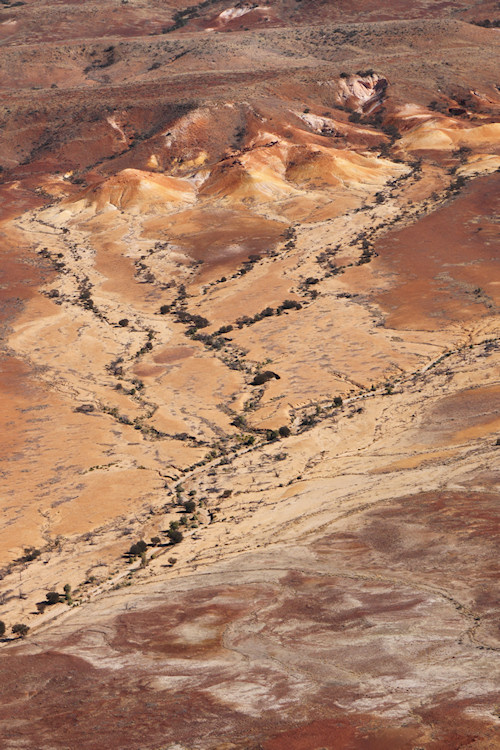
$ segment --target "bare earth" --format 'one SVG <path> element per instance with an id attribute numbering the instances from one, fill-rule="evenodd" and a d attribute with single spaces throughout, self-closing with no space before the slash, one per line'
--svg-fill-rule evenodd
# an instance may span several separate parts
<path id="1" fill-rule="evenodd" d="M 126 750 L 488 750 L 500 747 L 499 507 L 500 405 L 498 190 L 500 162 L 497 2 L 327 2 L 272 0 L 263 5 L 215 0 L 188 7 L 183 1 L 4 2 L 0 14 L 1 100 L 0 214 L 0 619 L 7 627 L 0 644 L 0 747 L 9 750 Z M 127 553 L 141 539 L 148 544 L 143 555 Z M 30 628 L 24 639 L 11 632 L 17 622 Z M 182 542 L 172 540 L 172 522 L 183 534 Z M 60 594 L 60 603 L 47 604 L 49 592 Z"/>

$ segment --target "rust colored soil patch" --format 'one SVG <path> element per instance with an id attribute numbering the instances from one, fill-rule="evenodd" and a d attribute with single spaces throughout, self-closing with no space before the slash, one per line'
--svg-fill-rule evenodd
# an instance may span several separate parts
<path id="1" fill-rule="evenodd" d="M 193 260 L 203 262 L 205 270 L 201 269 L 201 280 L 205 279 L 209 269 L 217 268 L 218 271 L 235 268 L 239 262 L 254 254 L 260 256 L 273 249 L 286 228 L 286 224 L 253 215 L 248 212 L 213 209 L 209 210 L 191 209 L 177 214 L 173 217 L 147 220 L 144 224 L 144 237 L 166 240 L 183 249 Z"/>
<path id="2" fill-rule="evenodd" d="M 196 352 L 195 348 L 178 346 L 179 347 L 172 347 L 164 349 L 154 356 L 154 361 L 159 364 L 169 364 L 192 356 Z"/>
<path id="3" fill-rule="evenodd" d="M 494 433 L 500 428 L 500 386 L 496 385 L 488 387 L 472 388 L 460 391 L 437 402 L 435 406 L 424 413 L 423 418 L 419 431 L 419 438 L 427 442 L 437 443 L 450 442 L 456 443 Z"/>
<path id="4" fill-rule="evenodd" d="M 115 624 L 116 634 L 112 643 L 113 647 L 123 652 L 138 651 L 142 653 L 150 651 L 164 658 L 176 659 L 204 658 L 221 653 L 224 648 L 222 639 L 225 627 L 254 607 L 259 600 L 262 604 L 262 591 L 245 587 L 244 593 L 236 587 L 208 588 L 191 593 L 187 596 L 173 596 L 167 604 L 153 611 L 149 610 L 120 616 Z"/>
<path id="5" fill-rule="evenodd" d="M 393 275 L 394 284 L 390 290 L 377 294 L 375 298 L 387 315 L 386 325 L 393 328 L 408 329 L 419 328 L 433 330 L 453 322 L 475 320 L 491 314 L 498 306 L 500 299 L 498 280 L 500 274 L 498 248 L 499 178 L 497 174 L 477 180 L 465 188 L 458 198 L 406 228 L 393 232 L 378 242 L 375 247 L 380 257 L 374 261 L 374 269 Z"/>
<path id="6" fill-rule="evenodd" d="M 374 716 L 353 715 L 348 718 L 340 718 L 333 720 L 316 721 L 281 733 L 264 743 L 264 750 L 311 750 L 311 748 L 323 750 L 388 750 L 388 748 L 398 748 L 398 750 L 412 750 L 420 735 L 417 725 L 394 728 L 377 726 L 377 720 Z"/>
<path id="7" fill-rule="evenodd" d="M 321 747 L 330 750 L 411 750 L 419 746 L 442 750 L 475 744 L 483 750 L 497 746 L 500 736 L 494 712 L 500 696 L 494 676 L 499 674 L 497 611 L 498 495 L 464 492 L 419 494 L 383 503 L 340 521 L 333 531 L 291 551 L 279 545 L 266 552 L 253 552 L 217 566 L 207 575 L 147 584 L 135 593 L 116 592 L 113 599 L 78 609 L 71 620 L 38 637 L 36 643 L 17 646 L 5 654 L 0 664 L 4 677 L 0 683 L 2 728 L 12 747 L 21 742 L 50 747 L 119 748 L 136 743 L 149 750 L 170 743 L 210 750 L 224 746 L 245 750 L 308 750 Z M 87 626 L 95 619 L 99 627 Z"/>

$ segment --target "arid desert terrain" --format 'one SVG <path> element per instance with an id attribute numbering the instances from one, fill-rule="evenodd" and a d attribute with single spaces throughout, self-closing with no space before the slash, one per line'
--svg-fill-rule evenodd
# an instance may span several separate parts
<path id="1" fill-rule="evenodd" d="M 498 2 L 341 0 L 204 1 L 190 6 L 181 0 L 1 0 L 0 15 L 0 750 L 492 750 L 500 747 L 500 357 L 499 182 L 500 160 L 500 6 Z"/>

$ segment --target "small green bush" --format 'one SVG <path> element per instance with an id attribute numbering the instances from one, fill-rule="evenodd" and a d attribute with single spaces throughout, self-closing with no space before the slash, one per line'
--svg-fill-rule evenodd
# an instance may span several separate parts
<path id="1" fill-rule="evenodd" d="M 132 556 L 139 556 L 147 550 L 148 544 L 143 540 L 141 540 L 136 543 L 131 545 L 128 553 Z"/>
<path id="2" fill-rule="evenodd" d="M 59 593 L 55 591 L 48 591 L 46 595 L 46 599 L 49 605 L 57 604 L 61 601 L 61 597 Z"/>
<path id="3" fill-rule="evenodd" d="M 256 375 L 250 385 L 262 385 L 268 381 L 274 379 L 280 379 L 280 376 L 273 372 L 268 370 L 263 372 Z"/>
<path id="4" fill-rule="evenodd" d="M 18 623 L 13 626 L 12 627 L 12 633 L 19 636 L 19 637 L 24 638 L 27 634 L 28 633 L 30 628 L 26 624 Z"/>
<path id="5" fill-rule="evenodd" d="M 169 528 L 168 532 L 167 530 L 167 535 L 173 544 L 177 544 L 181 542 L 183 539 L 183 533 L 178 529 L 173 528 Z"/>

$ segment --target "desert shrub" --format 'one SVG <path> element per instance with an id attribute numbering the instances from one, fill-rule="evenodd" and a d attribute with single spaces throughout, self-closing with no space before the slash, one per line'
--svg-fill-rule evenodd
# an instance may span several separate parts
<path id="1" fill-rule="evenodd" d="M 59 603 L 61 601 L 61 597 L 59 593 L 55 591 L 48 591 L 46 595 L 46 599 L 48 604 L 51 605 Z"/>
<path id="2" fill-rule="evenodd" d="M 131 545 L 128 553 L 132 556 L 139 556 L 147 550 L 147 544 L 144 540 L 140 540 L 136 543 Z"/>
<path id="3" fill-rule="evenodd" d="M 81 405 L 75 408 L 75 412 L 82 413 L 89 413 L 94 412 L 95 408 L 93 404 L 81 404 Z"/>
<path id="4" fill-rule="evenodd" d="M 284 300 L 283 302 L 278 309 L 284 310 L 293 309 L 301 309 L 303 305 L 299 302 L 295 300 Z"/>
<path id="5" fill-rule="evenodd" d="M 273 442 L 277 440 L 279 436 L 279 432 L 277 430 L 267 429 L 266 432 L 266 438 L 268 442 Z"/>
<path id="6" fill-rule="evenodd" d="M 24 638 L 27 634 L 28 633 L 30 628 L 25 624 L 20 623 L 16 623 L 16 624 L 12 626 L 12 631 L 15 635 L 19 635 L 19 637 Z"/>
<path id="7" fill-rule="evenodd" d="M 382 129 L 383 132 L 394 140 L 400 139 L 401 138 L 401 134 L 398 129 L 394 124 L 389 123 L 389 124 L 383 126 Z"/>
<path id="8" fill-rule="evenodd" d="M 316 420 L 314 415 L 310 414 L 305 414 L 301 420 L 301 426 L 312 426 L 316 424 L 317 420 Z"/>
<path id="9" fill-rule="evenodd" d="M 496 19 L 492 20 L 488 19 L 483 19 L 485 20 L 477 20 L 472 21 L 473 24 L 481 27 L 488 28 L 496 28 L 500 27 L 500 19 Z"/>
<path id="10" fill-rule="evenodd" d="M 196 508 L 196 504 L 194 500 L 189 500 L 184 503 L 184 509 L 186 513 L 192 513 L 194 512 Z"/>
<path id="11" fill-rule="evenodd" d="M 289 437 L 291 433 L 291 432 L 288 426 L 284 425 L 286 426 L 281 426 L 278 431 L 280 436 L 283 437 Z"/>
<path id="12" fill-rule="evenodd" d="M 155 536 L 151 538 L 151 544 L 154 546 L 158 546 L 161 542 L 161 541 L 160 537 L 156 536 Z"/>
<path id="13" fill-rule="evenodd" d="M 210 322 L 205 317 L 198 315 L 193 315 L 192 317 L 192 321 L 194 325 L 198 328 L 202 328 L 206 327 L 210 325 Z"/>
<path id="14" fill-rule="evenodd" d="M 340 407 L 343 405 L 343 401 L 342 397 L 338 396 L 337 396 L 333 398 L 333 403 L 335 407 Z"/>
<path id="15" fill-rule="evenodd" d="M 195 314 L 191 314 L 184 310 L 178 310 L 177 313 L 177 321 L 184 323 L 191 323 L 194 328 L 203 328 L 209 326 L 210 324 L 209 320 L 204 317 L 200 315 Z"/>
<path id="16" fill-rule="evenodd" d="M 0 637 L 3 637 L 5 634 L 6 630 L 6 626 L 4 622 L 0 620 Z"/>
<path id="17" fill-rule="evenodd" d="M 272 371 L 268 370 L 263 372 L 256 375 L 250 385 L 262 385 L 270 380 L 275 379 L 280 379 L 280 376 Z"/>
<path id="18" fill-rule="evenodd" d="M 466 184 L 466 180 L 463 176 L 459 176 L 451 183 L 449 187 L 449 191 L 452 191 L 457 192 Z"/>
<path id="19" fill-rule="evenodd" d="M 166 305 L 162 305 L 160 308 L 160 314 L 164 315 L 169 313 L 171 308 L 171 306 L 167 304 Z"/>
<path id="20" fill-rule="evenodd" d="M 183 539 L 183 534 L 179 529 L 175 528 L 169 528 L 167 532 L 167 535 L 172 543 L 176 544 L 180 543 Z"/>
<path id="21" fill-rule="evenodd" d="M 260 314 L 263 317 L 269 317 L 273 315 L 274 313 L 274 309 L 270 307 L 267 307 L 263 309 Z"/>
<path id="22" fill-rule="evenodd" d="M 364 249 L 362 253 L 360 258 L 357 263 L 358 266 L 368 263 L 369 263 L 374 253 L 370 250 Z"/>
<path id="23" fill-rule="evenodd" d="M 24 555 L 17 559 L 16 562 L 30 562 L 34 560 L 41 555 L 41 551 L 38 549 L 32 547 L 24 548 Z"/>
<path id="24" fill-rule="evenodd" d="M 127 327 L 129 323 L 129 320 L 125 318 L 118 320 L 118 322 L 119 326 L 123 327 Z"/>

